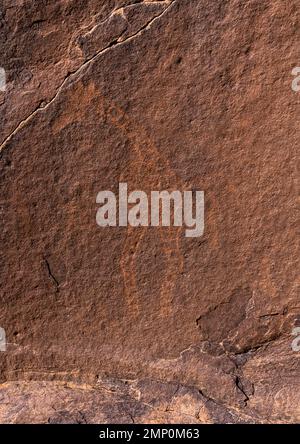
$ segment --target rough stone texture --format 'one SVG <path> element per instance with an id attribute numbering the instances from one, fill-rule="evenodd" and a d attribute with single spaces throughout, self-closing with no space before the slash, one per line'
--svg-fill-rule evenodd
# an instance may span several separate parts
<path id="1" fill-rule="evenodd" d="M 300 308 L 298 279 L 299 263 L 297 196 L 299 125 L 296 112 L 300 96 L 291 90 L 291 69 L 299 64 L 300 10 L 298 0 L 188 0 L 154 1 L 4 0 L 0 2 L 0 65 L 7 71 L 7 92 L 0 92 L 1 132 L 1 298 L 0 325 L 7 332 L 8 350 L 0 353 L 0 422 L 296 422 L 300 420 L 299 353 L 291 350 L 292 332 Z M 199 239 L 188 239 L 181 228 L 99 228 L 95 221 L 97 192 L 105 189 L 116 192 L 121 181 L 127 182 L 131 190 L 196 189 L 205 191 L 205 235 Z"/>

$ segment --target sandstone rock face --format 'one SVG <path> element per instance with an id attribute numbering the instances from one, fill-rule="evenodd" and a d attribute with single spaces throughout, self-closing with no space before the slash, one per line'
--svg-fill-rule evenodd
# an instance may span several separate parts
<path id="1" fill-rule="evenodd" d="M 298 422 L 300 418 L 300 352 L 291 346 L 300 308 L 299 294 L 298 193 L 299 125 L 296 113 L 300 95 L 291 89 L 291 70 L 299 64 L 300 11 L 298 1 L 226 0 L 171 0 L 161 1 L 105 0 L 0 1 L 0 65 L 6 71 L 6 91 L 0 91 L 1 209 L 1 297 L 0 326 L 6 333 L 6 351 L 0 351 L 0 422 L 109 422 L 205 423 L 210 422 Z M 126 182 L 131 190 L 205 190 L 205 229 L 202 238 L 186 238 L 182 227 L 99 227 L 96 223 L 96 196 L 101 189 L 118 193 L 119 182 Z"/>

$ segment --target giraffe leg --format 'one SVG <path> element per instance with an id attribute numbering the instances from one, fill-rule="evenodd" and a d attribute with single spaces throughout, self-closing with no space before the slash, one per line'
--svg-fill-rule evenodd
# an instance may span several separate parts
<path id="1" fill-rule="evenodd" d="M 137 285 L 136 280 L 136 261 L 140 246 L 145 234 L 145 229 L 143 226 L 140 230 L 140 234 L 137 240 L 137 232 L 135 227 L 128 226 L 126 240 L 123 248 L 121 257 L 120 262 L 120 267 L 123 275 L 124 283 L 124 293 L 125 303 L 132 317 L 137 317 L 140 312 L 140 304 Z"/>

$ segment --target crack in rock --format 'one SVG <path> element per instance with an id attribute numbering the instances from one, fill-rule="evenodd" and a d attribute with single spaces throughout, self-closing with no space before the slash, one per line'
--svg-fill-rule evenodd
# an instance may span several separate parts
<path id="1" fill-rule="evenodd" d="M 49 276 L 54 284 L 57 293 L 58 291 L 59 293 L 59 283 L 55 276 L 54 275 L 51 269 L 49 262 L 45 257 L 44 259 Z"/>
<path id="2" fill-rule="evenodd" d="M 122 35 L 124 31 L 120 32 L 120 34 L 117 39 L 115 38 L 111 41 L 103 48 L 99 50 L 85 60 L 84 63 L 74 70 L 68 73 L 54 95 L 51 100 L 46 103 L 43 99 L 33 112 L 31 112 L 29 116 L 22 120 L 17 126 L 6 138 L 0 146 L 0 155 L 6 147 L 12 138 L 33 119 L 36 114 L 47 109 L 57 98 L 64 87 L 71 78 L 75 79 L 78 74 L 85 68 L 91 64 L 94 60 L 111 49 L 124 44 L 129 41 L 133 40 L 138 36 L 142 34 L 144 30 L 148 29 L 155 21 L 162 17 L 177 0 L 167 0 L 167 5 L 161 13 L 153 17 L 139 29 L 127 37 L 120 41 L 119 39 Z"/>

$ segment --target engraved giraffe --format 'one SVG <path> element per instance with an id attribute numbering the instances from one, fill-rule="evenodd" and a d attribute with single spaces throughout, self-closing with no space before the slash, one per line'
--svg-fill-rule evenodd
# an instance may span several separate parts
<path id="1" fill-rule="evenodd" d="M 136 125 L 120 107 L 110 101 L 105 107 L 106 116 L 113 125 L 122 131 L 129 141 L 133 154 L 130 164 L 130 170 L 134 172 L 136 189 L 146 191 L 167 189 L 171 190 L 181 190 L 186 189 L 186 185 L 174 172 L 170 166 L 169 162 L 158 150 L 144 129 Z M 165 275 L 160 290 L 160 314 L 165 317 L 172 313 L 172 296 L 176 282 L 176 276 L 183 271 L 183 258 L 180 247 L 181 227 L 157 227 L 160 238 L 160 245 L 166 261 Z M 135 228 L 128 225 L 126 237 L 120 260 L 120 266 L 124 280 L 125 301 L 132 316 L 137 317 L 140 311 L 140 307 L 136 277 L 136 256 L 146 233 L 147 227 Z M 121 173 L 120 182 L 125 180 Z"/>
<path id="2" fill-rule="evenodd" d="M 56 119 L 53 125 L 54 135 L 69 123 L 71 118 L 80 121 L 83 115 L 90 113 L 91 97 L 96 105 L 95 118 L 106 118 L 113 126 L 121 131 L 130 143 L 131 157 L 129 163 L 131 172 L 135 173 L 135 179 L 131 180 L 130 187 L 148 192 L 155 190 L 182 190 L 187 189 L 186 184 L 175 174 L 166 158 L 158 150 L 144 129 L 136 125 L 121 108 L 110 100 L 104 98 L 96 87 L 93 81 L 86 86 L 79 82 L 75 85 L 76 95 L 72 89 L 67 93 L 65 100 L 74 112 L 64 112 Z M 165 316 L 172 314 L 172 296 L 178 274 L 183 271 L 183 258 L 180 247 L 180 240 L 182 231 L 182 227 L 157 227 L 156 231 L 159 235 L 161 251 L 165 258 L 165 274 L 160 290 L 160 315 Z M 141 308 L 139 293 L 136 276 L 137 257 L 148 228 L 144 227 L 135 227 L 128 226 L 125 240 L 120 259 L 120 268 L 123 276 L 125 301 L 128 311 L 132 317 L 137 317 Z M 125 181 L 123 173 L 118 180 L 121 182 Z"/>

